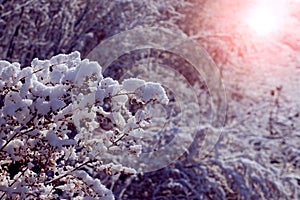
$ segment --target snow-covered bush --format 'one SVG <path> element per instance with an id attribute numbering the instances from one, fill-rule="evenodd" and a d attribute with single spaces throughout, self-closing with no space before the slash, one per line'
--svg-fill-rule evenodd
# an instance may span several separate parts
<path id="1" fill-rule="evenodd" d="M 9 1 L 0 1 L 0 59 L 20 62 L 22 66 L 28 66 L 34 57 L 47 58 L 62 52 L 80 51 L 83 58 L 101 41 L 117 33 L 139 26 L 157 26 L 180 29 L 205 48 L 221 70 L 223 80 L 226 84 L 229 107 L 226 120 L 228 125 L 225 129 L 221 140 L 208 159 L 196 158 L 158 171 L 137 176 L 139 180 L 130 182 L 133 176 L 120 175 L 118 180 L 101 172 L 96 177 L 100 177 L 101 183 L 111 188 L 118 199 L 164 199 L 168 198 L 189 199 L 219 199 L 223 198 L 234 199 L 300 199 L 299 104 L 299 57 L 299 18 L 297 10 L 300 6 L 294 6 L 295 14 L 290 27 L 283 27 L 288 35 L 267 45 L 265 39 L 259 42 L 250 38 L 243 28 L 239 30 L 241 18 L 239 14 L 244 14 L 248 1 L 236 1 L 220 0 L 216 1 L 196 0 L 112 0 L 86 1 L 79 0 L 65 1 L 50 0 L 44 1 L 21 0 Z M 5 177 L 17 174 L 22 168 L 22 163 L 5 161 L 10 154 L 1 152 L 1 171 L 6 173 Z M 77 131 L 75 123 L 67 124 L 70 138 L 75 137 Z M 25 101 L 18 105 L 25 108 L 16 119 L 22 121 L 27 111 L 26 106 L 31 102 Z M 68 197 L 62 192 L 68 188 L 49 188 L 62 198 Z M 275 104 L 276 90 L 281 84 L 283 88 L 279 99 L 279 105 Z M 117 70 L 113 75 L 111 69 L 104 75 L 119 79 L 122 74 Z M 172 63 L 180 66 L 184 69 L 182 74 L 186 74 L 191 80 L 192 74 L 178 61 Z M 32 150 L 30 155 L 43 160 L 42 155 L 31 155 L 40 148 L 49 150 L 37 142 L 36 151 Z M 68 179 L 70 187 L 84 184 L 76 179 Z M 102 170 L 110 175 L 119 165 L 110 168 L 106 165 Z M 203 156 L 202 149 L 195 145 L 191 150 Z M 35 158 L 32 170 L 37 171 L 41 169 Z M 103 129 L 109 129 L 110 123 L 104 121 L 100 123 Z M 71 164 L 60 159 L 55 165 L 61 169 L 64 163 Z M 0 93 L 0 109 L 4 106 L 4 95 Z M 131 62 L 132 53 L 123 57 L 126 62 Z M 105 110 L 111 108 L 111 102 L 105 99 Z M 22 146 L 8 151 L 25 151 Z M 50 178 L 55 175 L 51 169 L 46 172 Z M 140 146 L 132 146 L 130 150 L 135 151 L 139 150 Z M 191 108 L 185 102 L 190 101 L 187 97 L 182 105 Z M 131 66 L 120 62 L 112 65 Z M 52 80 L 53 82 L 61 80 L 55 75 Z M 170 99 L 168 106 L 177 104 Z M 15 140 L 15 145 L 21 145 L 22 141 Z M 186 97 L 186 89 L 179 94 Z M 7 187 L 0 186 L 2 191 L 7 191 Z M 210 100 L 203 92 L 202 98 Z M 206 103 L 200 108 L 206 111 Z M 1 146 L 5 145 L 5 141 L 0 140 Z M 271 96 L 271 90 L 275 90 L 275 95 Z M 133 101 L 132 109 L 138 105 Z M 87 165 L 85 169 L 92 177 Z M 133 133 L 138 137 L 141 131 Z M 83 142 L 92 143 L 88 138 Z M 154 56 L 156 61 L 162 56 Z M 0 124 L 5 123 L 0 116 Z M 76 154 L 81 148 L 75 148 Z M 7 197 L 1 193 L 2 199 Z M 49 133 L 48 138 L 54 137 Z M 159 78 L 165 75 L 159 74 Z M 82 98 L 78 96 L 74 100 Z"/>
<path id="2" fill-rule="evenodd" d="M 93 176 L 100 171 L 110 174 L 134 174 L 135 170 L 113 162 L 107 163 L 101 159 L 104 154 L 115 154 L 119 152 L 139 155 L 143 149 L 136 134 L 136 130 L 142 130 L 150 124 L 152 117 L 145 108 L 147 104 L 167 104 L 169 100 L 164 88 L 159 83 L 149 82 L 134 78 L 127 79 L 120 83 L 110 78 L 103 78 L 101 66 L 96 62 L 91 62 L 87 59 L 81 60 L 79 52 L 74 52 L 68 55 L 63 54 L 53 57 L 49 60 L 34 59 L 29 67 L 21 69 L 19 63 L 10 63 L 6 61 L 0 61 L 0 199 L 7 198 L 53 199 L 58 198 L 114 199 L 111 191 L 105 188 L 98 179 Z"/>
<path id="3" fill-rule="evenodd" d="M 121 32 L 139 26 L 146 26 L 177 27 L 176 23 L 182 16 L 177 9 L 184 7 L 188 2 L 184 0 L 153 0 L 149 1 L 133 0 L 95 0 L 91 1 L 75 0 L 60 1 L 54 0 L 41 1 L 23 0 L 16 0 L 14 1 L 0 1 L 0 59 L 20 62 L 22 66 L 29 65 L 32 59 L 36 57 L 44 59 L 62 53 L 67 53 L 75 50 L 80 52 L 83 58 L 97 45 L 104 39 Z"/>

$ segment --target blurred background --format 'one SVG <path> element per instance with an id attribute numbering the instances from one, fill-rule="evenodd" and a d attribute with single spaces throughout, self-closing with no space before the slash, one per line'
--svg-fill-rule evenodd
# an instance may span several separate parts
<path id="1" fill-rule="evenodd" d="M 186 153 L 176 162 L 158 171 L 130 176 L 108 176 L 104 174 L 98 174 L 102 179 L 104 184 L 113 191 L 117 199 L 300 199 L 300 123 L 299 119 L 300 105 L 300 0 L 238 0 L 234 1 L 226 0 L 72 0 L 61 1 L 55 0 L 0 0 L 0 59 L 21 63 L 22 68 L 28 66 L 33 58 L 47 59 L 60 53 L 68 53 L 77 50 L 84 59 L 100 42 L 120 32 L 138 27 L 162 27 L 181 32 L 199 43 L 209 54 L 221 72 L 223 82 L 226 88 L 228 108 L 226 114 L 226 123 L 223 133 L 215 147 L 206 157 L 199 156 L 201 150 L 197 138 Z M 108 76 L 118 76 L 112 72 Z"/>

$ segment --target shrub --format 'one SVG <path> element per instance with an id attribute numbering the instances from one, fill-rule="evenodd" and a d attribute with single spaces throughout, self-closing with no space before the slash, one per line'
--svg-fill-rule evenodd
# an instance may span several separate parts
<path id="1" fill-rule="evenodd" d="M 140 155 L 142 148 L 136 136 L 136 132 L 145 128 L 150 123 L 151 117 L 144 107 L 148 104 L 155 103 L 168 104 L 168 97 L 160 84 L 133 78 L 124 80 L 121 84 L 111 78 L 103 78 L 101 66 L 96 62 L 91 62 L 86 59 L 81 61 L 79 52 L 74 52 L 68 55 L 63 54 L 53 57 L 49 60 L 33 60 L 30 67 L 20 69 L 20 64 L 0 60 L 0 95 L 1 99 L 0 108 L 0 192 L 1 198 L 33 198 L 46 199 L 61 198 L 114 199 L 112 192 L 103 186 L 98 178 L 93 178 L 95 173 L 102 171 L 108 174 L 132 174 L 136 171 L 111 162 L 103 162 L 102 157 L 106 154 L 115 154 L 119 152 Z M 132 109 L 133 102 L 139 105 L 136 109 Z"/>

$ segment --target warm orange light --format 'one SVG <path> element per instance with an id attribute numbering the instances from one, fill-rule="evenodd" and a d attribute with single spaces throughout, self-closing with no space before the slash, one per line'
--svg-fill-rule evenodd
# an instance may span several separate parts
<path id="1" fill-rule="evenodd" d="M 284 14 L 285 8 L 283 2 L 284 1 L 276 0 L 272 1 L 268 0 L 258 0 L 255 6 L 250 10 L 247 22 L 251 29 L 257 33 L 258 35 L 265 36 L 278 30 L 283 26 L 283 21 L 285 17 Z"/>

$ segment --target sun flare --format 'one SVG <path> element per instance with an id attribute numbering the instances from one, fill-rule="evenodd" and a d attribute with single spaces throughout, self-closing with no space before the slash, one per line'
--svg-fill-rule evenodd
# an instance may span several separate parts
<path id="1" fill-rule="evenodd" d="M 275 32 L 280 29 L 283 25 L 283 21 L 285 17 L 284 14 L 284 8 L 283 3 L 277 0 L 278 1 L 258 1 L 256 5 L 250 10 L 249 15 L 247 19 L 247 23 L 251 29 L 257 33 L 258 35 L 265 36 Z"/>

